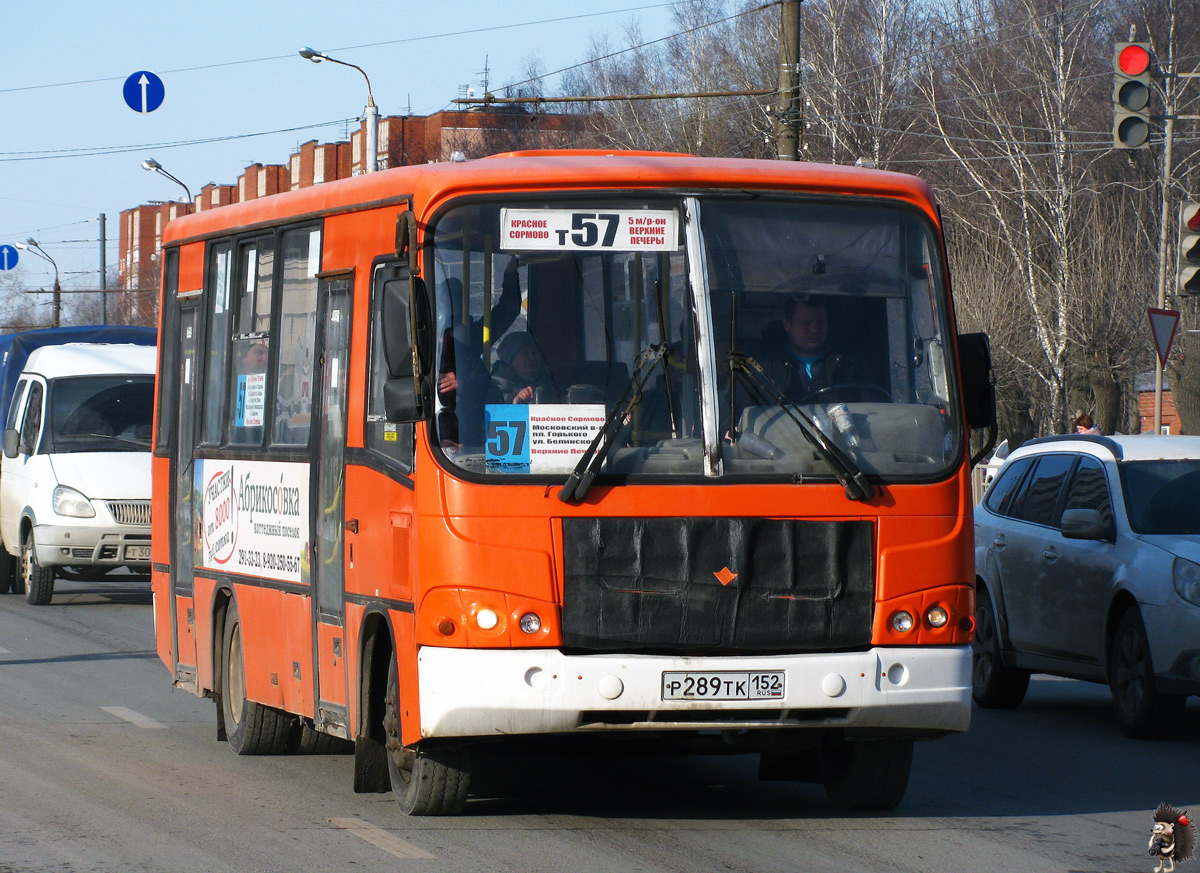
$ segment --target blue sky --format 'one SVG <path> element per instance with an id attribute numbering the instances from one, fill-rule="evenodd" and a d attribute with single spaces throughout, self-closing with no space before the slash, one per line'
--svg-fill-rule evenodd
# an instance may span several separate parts
<path id="1" fill-rule="evenodd" d="M 147 202 L 183 198 L 182 188 L 140 165 L 152 156 L 196 193 L 208 182 L 234 184 L 247 163 L 283 163 L 300 142 L 342 140 L 365 104 L 365 82 L 354 69 L 300 59 L 298 49 L 308 45 L 366 70 L 381 115 L 427 114 L 451 107 L 463 84 L 480 90 L 486 61 L 492 87 L 519 80 L 532 57 L 549 73 L 586 60 L 591 37 L 606 34 L 623 46 L 625 28 L 635 21 L 646 40 L 673 32 L 670 4 L 624 0 L 524 0 L 520 2 L 370 2 L 314 0 L 164 0 L 154 3 L 48 1 L 7 8 L 0 34 L 0 245 L 36 238 L 58 263 L 64 287 L 98 287 L 99 214 L 107 214 L 107 263 L 116 265 L 119 211 Z M 123 79 L 137 70 L 152 70 L 164 80 L 166 98 L 159 110 L 142 115 L 124 105 Z M 50 265 L 23 251 L 17 270 L 27 287 L 51 284 Z M 227 138 L 203 144 L 167 145 L 212 138 Z M 547 91 L 557 88 L 558 77 L 551 77 Z"/>

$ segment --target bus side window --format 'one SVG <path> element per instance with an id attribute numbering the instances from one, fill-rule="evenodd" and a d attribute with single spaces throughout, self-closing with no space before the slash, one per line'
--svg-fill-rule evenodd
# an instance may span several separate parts
<path id="1" fill-rule="evenodd" d="M 309 438 L 312 406 L 314 350 L 316 338 L 317 283 L 320 253 L 320 230 L 316 228 L 303 228 L 284 232 L 282 239 L 282 273 L 279 339 L 276 366 L 273 438 L 274 444 L 307 445 Z"/>
<path id="2" fill-rule="evenodd" d="M 389 374 L 384 347 L 385 324 L 382 312 L 385 286 L 391 283 L 402 283 L 406 295 L 409 282 L 407 267 L 399 261 L 377 264 L 373 278 L 371 296 L 369 382 L 364 438 L 366 448 L 398 464 L 407 472 L 413 469 L 413 424 L 386 421 L 383 400 L 384 384 L 389 380 Z"/>
<path id="3" fill-rule="evenodd" d="M 235 444 L 260 444 L 265 427 L 267 392 L 267 376 L 271 337 L 269 332 L 274 261 L 274 241 L 270 238 L 262 238 L 239 246 L 237 281 L 234 286 L 232 368 L 228 399 L 229 442 Z"/>

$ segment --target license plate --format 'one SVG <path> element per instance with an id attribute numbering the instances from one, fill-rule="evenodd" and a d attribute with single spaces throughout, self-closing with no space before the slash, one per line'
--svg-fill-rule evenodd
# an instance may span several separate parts
<path id="1" fill-rule="evenodd" d="M 151 557 L 151 550 L 150 546 L 140 545 L 135 546 L 126 546 L 125 551 L 125 559 L 128 561 L 149 561 Z"/>
<path id="2" fill-rule="evenodd" d="M 786 671 L 695 672 L 689 671 L 663 671 L 662 676 L 662 700 L 744 700 L 783 699 L 785 692 Z"/>

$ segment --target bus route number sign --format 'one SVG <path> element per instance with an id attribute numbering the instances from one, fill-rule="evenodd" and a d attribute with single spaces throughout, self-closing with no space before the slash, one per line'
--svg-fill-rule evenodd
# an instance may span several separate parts
<path id="1" fill-rule="evenodd" d="M 586 210 L 505 208 L 501 210 L 501 233 L 500 248 L 505 251 L 607 251 L 611 252 L 674 251 L 679 248 L 678 221 L 674 210 L 636 210 L 606 209 Z"/>

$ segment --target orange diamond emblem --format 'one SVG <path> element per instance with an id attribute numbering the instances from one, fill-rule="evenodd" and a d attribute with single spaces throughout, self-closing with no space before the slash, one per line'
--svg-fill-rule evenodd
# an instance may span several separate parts
<path id="1" fill-rule="evenodd" d="M 715 572 L 714 574 L 717 579 L 723 586 L 727 586 L 735 580 L 736 580 L 738 574 L 734 573 L 727 566 L 720 571 Z"/>

